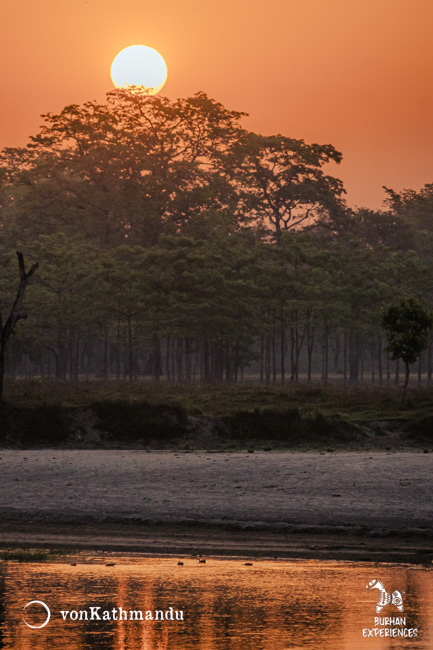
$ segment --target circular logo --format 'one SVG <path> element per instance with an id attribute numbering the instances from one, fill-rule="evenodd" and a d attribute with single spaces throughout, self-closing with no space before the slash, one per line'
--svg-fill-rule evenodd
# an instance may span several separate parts
<path id="1" fill-rule="evenodd" d="M 29 606 L 33 604 L 38 604 L 45 608 L 45 609 L 47 613 L 47 617 L 45 621 L 40 625 L 32 625 L 27 622 L 23 616 L 23 620 L 24 622 L 29 628 L 36 629 L 40 629 L 46 626 L 50 620 L 51 614 L 49 607 L 43 602 L 38 600 L 33 600 L 26 604 L 23 608 L 24 610 Z"/>

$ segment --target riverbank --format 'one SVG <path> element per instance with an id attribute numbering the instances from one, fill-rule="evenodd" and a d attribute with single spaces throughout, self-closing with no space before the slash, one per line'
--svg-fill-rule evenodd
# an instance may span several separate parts
<path id="1" fill-rule="evenodd" d="M 47 381 L 20 381 L 9 383 L 5 399 L 0 402 L 0 447 L 21 449 L 56 448 L 68 449 L 231 450 L 248 449 L 252 450 L 291 449 L 296 450 L 361 449 L 394 450 L 417 449 L 433 452 L 433 402 L 428 388 L 410 389 L 408 403 L 402 408 L 400 391 L 395 387 L 296 384 L 284 387 L 243 386 L 155 385 L 143 382 L 86 382 L 75 384 Z"/>
<path id="2" fill-rule="evenodd" d="M 0 452 L 0 541 L 1 545 L 64 546 L 160 554 L 191 554 L 254 557 L 293 557 L 430 563 L 433 559 L 433 506 L 430 497 L 433 485 L 430 455 L 414 452 L 343 452 L 335 453 L 255 452 L 214 453 L 206 452 L 150 452 L 134 450 L 4 450 Z"/>

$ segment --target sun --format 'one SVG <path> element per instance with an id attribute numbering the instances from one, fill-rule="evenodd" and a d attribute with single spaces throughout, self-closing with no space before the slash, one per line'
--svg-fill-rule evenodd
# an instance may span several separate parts
<path id="1" fill-rule="evenodd" d="M 155 95 L 161 90 L 165 83 L 167 78 L 167 67 L 163 58 L 157 51 L 150 47 L 142 45 L 134 45 L 121 50 L 114 59 L 111 68 L 111 78 L 114 85 L 117 88 L 132 86 L 142 86 L 146 88 L 151 95 Z"/>

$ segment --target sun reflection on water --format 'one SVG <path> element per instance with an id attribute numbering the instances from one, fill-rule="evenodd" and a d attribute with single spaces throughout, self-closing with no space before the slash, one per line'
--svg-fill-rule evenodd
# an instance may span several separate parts
<path id="1" fill-rule="evenodd" d="M 50 650 L 66 647 L 71 650 L 100 648 L 114 650 L 174 650 L 203 649 L 276 650 L 303 648 L 331 650 L 356 650 L 366 648 L 373 650 L 398 649 L 426 650 L 433 645 L 433 573 L 428 569 L 406 565 L 379 565 L 362 563 L 307 561 L 253 561 L 250 567 L 244 561 L 208 559 L 206 563 L 199 563 L 197 558 L 182 558 L 183 565 L 178 565 L 178 558 L 153 559 L 100 554 L 47 563 L 28 563 L 4 562 L 1 568 L 0 647 L 28 650 L 38 647 Z M 363 630 L 374 628 L 377 594 L 365 587 L 374 578 L 381 580 L 391 591 L 397 589 L 404 593 L 404 613 L 400 614 L 391 603 L 382 610 L 380 617 L 405 616 L 407 627 L 419 630 L 416 638 L 363 637 Z M 35 599 L 48 603 L 52 618 L 44 629 L 32 630 L 23 622 L 23 605 Z M 184 620 L 114 620 L 121 606 L 126 613 L 139 610 L 154 616 L 156 611 L 183 613 Z M 99 607 L 98 613 L 111 612 L 108 620 L 63 620 L 61 611 L 91 612 L 91 607 Z M 41 612 L 30 614 L 35 625 Z"/>

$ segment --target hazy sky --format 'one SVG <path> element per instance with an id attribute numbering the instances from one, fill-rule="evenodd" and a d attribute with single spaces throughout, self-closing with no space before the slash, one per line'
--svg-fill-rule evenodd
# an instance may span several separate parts
<path id="1" fill-rule="evenodd" d="M 264 134 L 280 133 L 310 142 L 331 143 L 343 153 L 343 163 L 331 171 L 344 180 L 350 205 L 380 206 L 383 198 L 382 184 L 397 190 L 409 187 L 416 189 L 433 180 L 433 0 L 103 0 L 10 0 L 1 10 L 0 66 L 3 98 L 0 105 L 0 146 L 22 146 L 41 123 L 40 113 L 60 111 L 65 105 L 95 99 L 101 102 L 112 87 L 110 72 L 111 61 L 122 48 L 135 44 L 146 44 L 161 52 L 168 66 L 168 80 L 161 93 L 171 98 L 185 97 L 202 90 L 231 109 L 249 112 L 244 126 Z"/>

